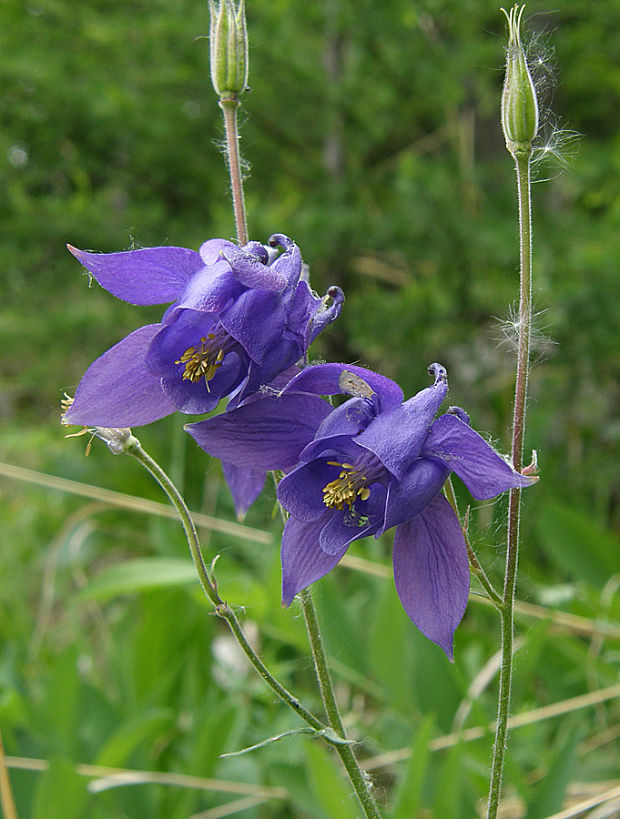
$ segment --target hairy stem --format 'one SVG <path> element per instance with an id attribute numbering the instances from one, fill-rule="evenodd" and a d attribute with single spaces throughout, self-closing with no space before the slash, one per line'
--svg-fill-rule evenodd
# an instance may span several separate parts
<path id="1" fill-rule="evenodd" d="M 186 504 L 171 480 L 163 470 L 142 448 L 137 439 L 133 438 L 126 451 L 140 462 L 158 482 L 176 509 L 183 526 L 191 554 L 204 592 L 213 605 L 217 615 L 225 620 L 247 658 L 259 674 L 281 700 L 303 719 L 306 723 L 319 732 L 325 732 L 326 726 L 310 712 L 285 688 L 275 679 L 249 644 L 233 611 L 219 595 L 215 581 L 211 579 L 201 553 L 197 531 Z"/>
<path id="2" fill-rule="evenodd" d="M 247 223 L 244 199 L 243 182 L 239 149 L 239 139 L 237 115 L 239 104 L 238 97 L 221 98 L 219 104 L 222 109 L 225 129 L 227 166 L 229 171 L 237 239 L 240 245 L 245 245 L 248 241 Z"/>
<path id="3" fill-rule="evenodd" d="M 514 152 L 519 212 L 520 276 L 519 337 L 511 454 L 514 467 L 518 472 L 522 469 L 528 379 L 531 320 L 532 274 L 531 188 L 530 169 L 530 153 Z M 509 499 L 506 564 L 501 613 L 502 658 L 500 674 L 497 721 L 487 815 L 487 819 L 495 819 L 499 807 L 510 705 L 513 659 L 514 615 L 514 600 L 518 561 L 520 509 L 521 496 L 519 489 L 511 489 Z"/>
<path id="4" fill-rule="evenodd" d="M 346 735 L 339 711 L 330 674 L 316 611 L 310 589 L 306 588 L 301 593 L 304 616 L 312 652 L 313 660 L 323 702 L 329 725 L 338 736 L 346 740 Z M 342 761 L 365 815 L 369 819 L 380 819 L 380 814 L 370 790 L 370 781 L 367 775 L 360 768 L 350 744 L 344 743 L 334 746 Z"/>

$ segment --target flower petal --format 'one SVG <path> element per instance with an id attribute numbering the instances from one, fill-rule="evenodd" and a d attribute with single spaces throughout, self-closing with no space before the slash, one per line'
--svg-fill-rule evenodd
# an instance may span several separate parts
<path id="1" fill-rule="evenodd" d="M 479 500 L 491 498 L 510 488 L 530 486 L 537 481 L 537 477 L 520 475 L 475 431 L 454 414 L 441 415 L 434 423 L 423 447 L 423 457 L 431 458 L 444 464 L 461 478 L 475 499 Z"/>
<path id="2" fill-rule="evenodd" d="M 319 455 L 327 449 L 334 449 L 347 455 L 345 460 L 352 461 L 364 455 L 365 451 L 356 445 L 352 439 L 363 429 L 374 416 L 375 412 L 373 404 L 365 398 L 352 398 L 337 408 L 333 409 L 318 428 L 314 439 L 303 451 L 300 456 L 302 460 L 307 461 Z"/>
<path id="3" fill-rule="evenodd" d="M 243 286 L 237 281 L 228 264 L 224 259 L 212 265 L 204 267 L 192 276 L 177 302 L 166 314 L 166 320 L 170 320 L 176 316 L 181 309 L 186 308 L 204 312 L 211 312 L 215 313 L 223 310 L 243 292 Z"/>
<path id="4" fill-rule="evenodd" d="M 449 474 L 449 469 L 442 464 L 419 457 L 413 464 L 401 480 L 395 479 L 389 483 L 384 523 L 380 533 L 384 532 L 390 528 L 411 519 L 423 511 L 431 502 L 440 491 Z"/>
<path id="5" fill-rule="evenodd" d="M 222 325 L 230 335 L 240 343 L 255 362 L 261 365 L 265 355 L 281 338 L 288 325 L 288 312 L 278 293 L 271 291 L 250 289 L 242 293 L 219 317 Z"/>
<path id="6" fill-rule="evenodd" d="M 163 392 L 160 379 L 148 370 L 144 361 L 146 352 L 152 340 L 161 329 L 162 324 L 145 325 L 133 332 L 93 362 L 79 383 L 73 403 L 62 419 L 67 423 L 114 428 L 126 428 L 150 423 L 174 412 L 175 408 Z"/>
<path id="7" fill-rule="evenodd" d="M 239 355 L 240 351 L 235 350 L 228 353 L 213 377 L 207 382 L 203 379 L 196 382 L 182 378 L 183 366 L 171 367 L 170 373 L 161 377 L 162 388 L 176 409 L 186 414 L 204 414 L 214 409 L 222 398 L 237 388 L 246 375 L 246 363 Z"/>
<path id="8" fill-rule="evenodd" d="M 301 590 L 325 575 L 338 563 L 348 548 L 346 547 L 338 554 L 329 555 L 319 547 L 320 522 L 303 523 L 291 517 L 287 520 L 283 534 L 281 551 L 282 571 L 282 602 L 283 606 L 289 606 L 296 594 Z M 327 510 L 326 516 L 330 514 Z"/>
<path id="9" fill-rule="evenodd" d="M 350 545 L 354 541 L 375 534 L 381 524 L 384 513 L 386 492 L 385 488 L 378 484 L 373 484 L 370 489 L 370 498 L 366 501 L 356 501 L 354 507 L 356 511 L 355 518 L 348 512 L 341 512 L 333 510 L 331 516 L 321 530 L 319 542 L 321 549 L 330 554 L 337 554 Z"/>
<path id="10" fill-rule="evenodd" d="M 410 618 L 423 634 L 442 648 L 450 660 L 453 661 L 453 635 L 463 616 L 467 603 L 470 579 L 467 552 L 463 534 L 458 520 L 448 501 L 441 494 L 418 516 L 397 527 L 395 536 L 393 558 L 396 588 L 403 607 Z"/>
<path id="11" fill-rule="evenodd" d="M 266 472 L 262 470 L 256 470 L 239 467 L 229 463 L 222 463 L 223 473 L 234 500 L 236 515 L 239 520 L 243 520 L 247 511 L 261 493 L 265 482 Z"/>
<path id="12" fill-rule="evenodd" d="M 432 386 L 422 390 L 403 404 L 377 416 L 357 438 L 357 443 L 373 452 L 397 478 L 402 478 L 413 461 L 418 457 L 435 415 L 444 399 L 447 392 L 447 380 L 445 369 L 439 365 L 434 364 L 428 369 L 435 374 L 435 382 Z"/>
<path id="13" fill-rule="evenodd" d="M 287 284 L 287 279 L 262 261 L 257 256 L 237 247 L 225 250 L 221 253 L 230 266 L 238 282 L 249 288 L 273 291 L 282 291 Z"/>
<path id="14" fill-rule="evenodd" d="M 199 251 L 201 258 L 205 265 L 209 266 L 215 264 L 218 260 L 222 258 L 222 251 L 238 248 L 232 241 L 217 238 L 213 238 L 206 241 L 200 246 Z"/>
<path id="15" fill-rule="evenodd" d="M 83 251 L 68 245 L 68 249 L 89 271 L 104 288 L 117 297 L 136 305 L 146 305 L 172 302 L 176 300 L 193 274 L 203 266 L 200 254 L 192 250 L 179 247 L 155 247 L 115 253 L 94 253 Z"/>
<path id="16" fill-rule="evenodd" d="M 275 234 L 270 237 L 269 242 L 270 247 L 282 246 L 286 250 L 274 260 L 270 267 L 273 272 L 284 278 L 288 290 L 292 290 L 296 287 L 302 272 L 302 262 L 300 250 L 296 244 L 290 239 L 282 234 Z"/>
<path id="17" fill-rule="evenodd" d="M 272 385 L 274 389 L 278 389 L 274 383 L 279 374 L 286 371 L 300 359 L 302 352 L 298 337 L 292 333 L 285 331 L 277 342 L 265 353 L 261 365 L 250 359 L 248 370 L 248 378 L 238 396 L 238 401 L 241 402 L 257 391 L 263 386 Z M 285 386 L 289 378 L 281 386 Z"/>
<path id="18" fill-rule="evenodd" d="M 345 299 L 344 294 L 340 287 L 335 286 L 331 286 L 328 290 L 326 295 L 312 312 L 312 316 L 307 326 L 305 340 L 305 346 L 308 347 L 325 328 L 339 317 Z M 302 285 L 301 281 L 298 287 L 298 292 Z"/>
<path id="19" fill-rule="evenodd" d="M 332 481 L 338 478 L 341 469 L 339 465 L 330 464 L 326 458 L 318 458 L 308 463 L 300 465 L 283 478 L 278 485 L 277 493 L 279 501 L 286 511 L 297 519 L 303 522 L 316 521 L 323 517 L 327 509 L 324 503 L 323 488 Z"/>
<path id="20" fill-rule="evenodd" d="M 305 369 L 286 386 L 285 391 L 308 392 L 323 395 L 333 395 L 342 393 L 341 378 L 343 372 L 350 372 L 361 379 L 373 390 L 380 402 L 379 409 L 383 411 L 391 407 L 401 405 L 403 398 L 403 393 L 400 387 L 392 380 L 370 370 L 354 365 L 338 363 L 312 365 Z"/>
<path id="21" fill-rule="evenodd" d="M 186 425 L 185 429 L 208 454 L 244 468 L 267 470 L 291 468 L 297 464 L 300 451 L 313 437 L 317 427 L 330 409 L 329 405 L 319 397 L 294 395 L 277 397 L 266 395 L 258 399 L 210 419 Z"/>

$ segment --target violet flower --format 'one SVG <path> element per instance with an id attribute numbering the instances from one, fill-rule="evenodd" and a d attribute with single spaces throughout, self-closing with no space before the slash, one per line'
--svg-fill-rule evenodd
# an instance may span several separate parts
<path id="1" fill-rule="evenodd" d="M 467 414 L 457 407 L 435 418 L 447 392 L 447 371 L 437 363 L 429 367 L 435 383 L 403 403 L 403 394 L 396 383 L 361 368 L 336 363 L 307 367 L 286 386 L 279 398 L 254 402 L 218 418 L 186 427 L 205 451 L 246 468 L 277 468 L 289 470 L 278 485 L 278 498 L 289 514 L 282 541 L 283 604 L 288 606 L 299 591 L 326 574 L 339 562 L 352 542 L 369 535 L 378 536 L 395 526 L 393 558 L 395 584 L 403 607 L 414 624 L 453 659 L 453 634 L 465 611 L 469 590 L 469 571 L 467 551 L 460 523 L 441 490 L 451 470 L 462 479 L 475 499 L 488 499 L 510 488 L 528 486 L 538 479 L 519 474 L 470 426 Z M 349 394 L 351 398 L 336 409 L 321 410 L 317 395 Z M 285 428 L 289 447 L 278 436 L 279 427 Z M 299 450 L 299 463 L 291 470 L 295 447 Z M 315 428 L 314 437 L 302 448 L 303 438 Z"/>
<path id="2" fill-rule="evenodd" d="M 215 408 L 222 397 L 231 396 L 232 407 L 300 359 L 304 359 L 309 345 L 322 329 L 339 315 L 343 300 L 342 290 L 333 286 L 323 300 L 314 294 L 302 276 L 302 262 L 299 249 L 288 237 L 274 233 L 266 247 L 255 241 L 241 247 L 220 238 L 204 242 L 199 252 L 179 247 L 157 247 L 105 255 L 68 248 L 108 292 L 132 304 L 143 305 L 171 302 L 160 323 L 143 326 L 112 347 L 90 366 L 79 385 L 73 403 L 62 419 L 65 423 L 110 427 L 132 427 L 149 423 L 177 410 L 190 414 L 206 413 Z M 276 257 L 277 246 L 284 250 Z"/>

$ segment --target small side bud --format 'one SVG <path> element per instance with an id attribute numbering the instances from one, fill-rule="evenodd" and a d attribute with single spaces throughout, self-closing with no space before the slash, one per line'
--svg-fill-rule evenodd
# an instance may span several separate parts
<path id="1" fill-rule="evenodd" d="M 508 20 L 509 36 L 507 49 L 506 70 L 501 107 L 501 121 L 507 148 L 511 154 L 523 153 L 530 154 L 532 150 L 532 144 L 538 129 L 538 101 L 533 81 L 528 68 L 524 49 L 520 37 L 521 20 L 525 6 L 514 5 L 508 14 L 503 8 L 501 10 Z"/>
<path id="2" fill-rule="evenodd" d="M 216 5 L 215 0 L 209 0 L 210 18 L 210 64 L 212 84 L 220 99 L 235 99 L 246 89 L 248 73 L 248 41 L 245 14 L 245 0 L 219 0 Z"/>

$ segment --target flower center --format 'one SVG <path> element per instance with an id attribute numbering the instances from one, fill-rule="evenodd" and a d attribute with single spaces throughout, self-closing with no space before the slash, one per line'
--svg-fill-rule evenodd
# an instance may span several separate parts
<path id="1" fill-rule="evenodd" d="M 353 505 L 358 495 L 364 502 L 370 495 L 370 490 L 367 485 L 368 477 L 351 464 L 328 461 L 328 464 L 341 467 L 342 470 L 337 478 L 326 485 L 323 489 L 323 502 L 329 508 L 344 511 L 346 505 L 349 511 L 353 511 Z"/>
<path id="2" fill-rule="evenodd" d="M 197 384 L 203 377 L 208 391 L 209 389 L 209 382 L 215 375 L 222 364 L 224 358 L 234 345 L 233 341 L 221 327 L 205 336 L 201 337 L 199 346 L 189 346 L 175 364 L 184 364 L 183 380 L 189 380 Z"/>

